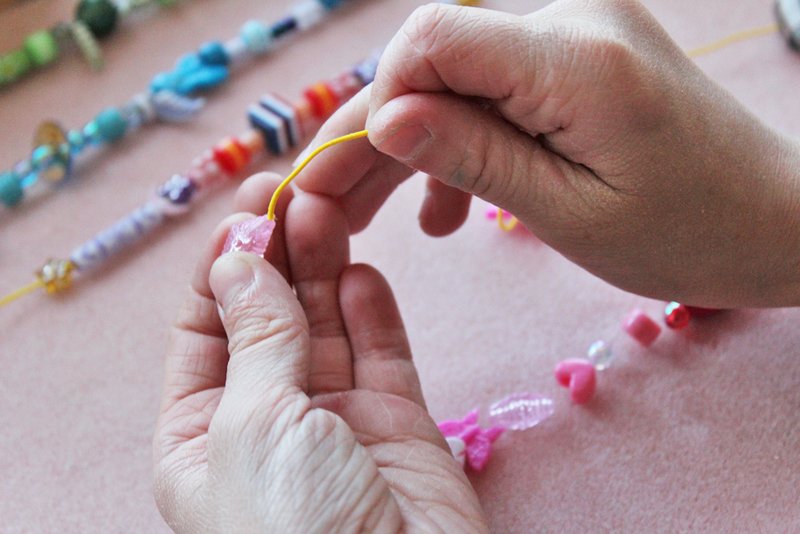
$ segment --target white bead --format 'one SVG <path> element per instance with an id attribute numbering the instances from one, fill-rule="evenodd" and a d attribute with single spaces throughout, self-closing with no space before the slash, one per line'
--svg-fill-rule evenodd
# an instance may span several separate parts
<path id="1" fill-rule="evenodd" d="M 291 14 L 296 20 L 299 28 L 302 32 L 320 23 L 326 15 L 326 11 L 323 5 L 317 0 L 306 0 L 295 5 L 291 10 Z"/>
<path id="2" fill-rule="evenodd" d="M 454 436 L 450 436 L 445 438 L 447 442 L 453 456 L 460 464 L 463 468 L 465 464 L 465 452 L 466 446 L 463 440 Z"/>
<path id="3" fill-rule="evenodd" d="M 587 353 L 588 359 L 595 367 L 599 371 L 609 368 L 614 358 L 614 355 L 611 346 L 602 340 L 600 340 L 593 343 L 590 347 Z"/>
<path id="4" fill-rule="evenodd" d="M 224 43 L 224 48 L 229 58 L 231 64 L 238 64 L 249 58 L 251 55 L 245 43 L 240 36 L 237 36 Z"/>

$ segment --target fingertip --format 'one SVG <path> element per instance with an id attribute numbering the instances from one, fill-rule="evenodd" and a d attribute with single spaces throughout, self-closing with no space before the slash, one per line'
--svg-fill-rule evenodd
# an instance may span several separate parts
<path id="1" fill-rule="evenodd" d="M 430 176 L 427 182 L 426 195 L 419 213 L 420 226 L 425 233 L 432 237 L 442 237 L 452 234 L 462 226 L 467 219 L 472 196 L 462 191 L 445 185 Z"/>
<path id="2" fill-rule="evenodd" d="M 280 183 L 282 178 L 277 173 L 267 172 L 261 172 L 253 175 L 248 178 L 241 184 L 236 193 L 234 199 L 234 209 L 238 212 L 247 212 L 259 214 L 265 213 L 273 193 Z"/>

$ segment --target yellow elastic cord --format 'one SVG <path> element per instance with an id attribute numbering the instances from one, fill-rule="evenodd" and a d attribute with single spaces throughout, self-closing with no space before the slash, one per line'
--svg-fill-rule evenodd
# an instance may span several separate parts
<path id="1" fill-rule="evenodd" d="M 283 191 L 312 160 L 323 151 L 338 144 L 352 140 L 366 137 L 369 134 L 367 130 L 360 131 L 339 137 L 325 143 L 314 150 L 287 176 L 274 192 L 269 204 L 267 215 L 268 220 L 275 220 L 275 212 L 278 200 Z"/>
<path id="2" fill-rule="evenodd" d="M 15 291 L 0 299 L 0 307 L 5 306 L 30 293 L 40 288 L 44 287 L 44 283 L 40 278 L 35 281 Z"/>
<path id="3" fill-rule="evenodd" d="M 715 42 L 690 50 L 686 52 L 688 56 L 694 58 L 715 52 L 733 44 L 752 39 L 772 34 L 778 32 L 779 28 L 778 24 L 771 24 L 764 26 L 750 29 L 734 33 Z"/>
<path id="4" fill-rule="evenodd" d="M 519 220 L 513 215 L 507 224 L 504 217 L 505 213 L 501 208 L 497 208 L 497 219 L 498 225 L 503 231 L 509 232 L 515 229 L 519 222 Z"/>

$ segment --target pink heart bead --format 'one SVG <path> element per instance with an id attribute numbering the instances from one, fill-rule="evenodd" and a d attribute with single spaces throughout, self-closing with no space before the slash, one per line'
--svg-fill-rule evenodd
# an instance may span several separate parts
<path id="1" fill-rule="evenodd" d="M 596 370 L 593 364 L 587 360 L 581 359 L 568 359 L 559 363 L 555 369 L 555 376 L 557 381 L 563 386 L 569 388 L 572 401 L 576 404 L 585 404 L 593 397 L 596 387 Z"/>

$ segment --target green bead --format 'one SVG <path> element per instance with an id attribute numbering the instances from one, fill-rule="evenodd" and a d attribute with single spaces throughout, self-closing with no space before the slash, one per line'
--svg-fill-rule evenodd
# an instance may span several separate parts
<path id="1" fill-rule="evenodd" d="M 59 50 L 56 40 L 49 30 L 42 30 L 31 34 L 24 40 L 23 47 L 33 64 L 39 67 L 46 65 L 52 62 L 57 58 Z"/>
<path id="2" fill-rule="evenodd" d="M 77 6 L 75 18 L 81 22 L 85 23 L 95 37 L 100 38 L 106 37 L 112 33 L 116 27 L 118 12 L 116 6 L 109 0 L 81 0 Z"/>
<path id="3" fill-rule="evenodd" d="M 123 137 L 127 129 L 127 122 L 117 108 L 107 108 L 95 117 L 94 121 L 97 127 L 97 134 L 99 138 L 106 142 L 114 142 Z"/>
<path id="4" fill-rule="evenodd" d="M 0 174 L 0 201 L 7 206 L 11 207 L 19 203 L 22 199 L 24 195 L 21 185 L 14 174 L 9 172 Z"/>
<path id="5" fill-rule="evenodd" d="M 23 49 L 19 49 L 8 53 L 0 57 L 0 83 L 5 84 L 13 82 L 31 70 L 32 66 L 30 59 Z"/>
<path id="6" fill-rule="evenodd" d="M 170 7 L 174 5 L 177 1 L 178 0 L 157 0 L 159 5 L 163 7 Z"/>

